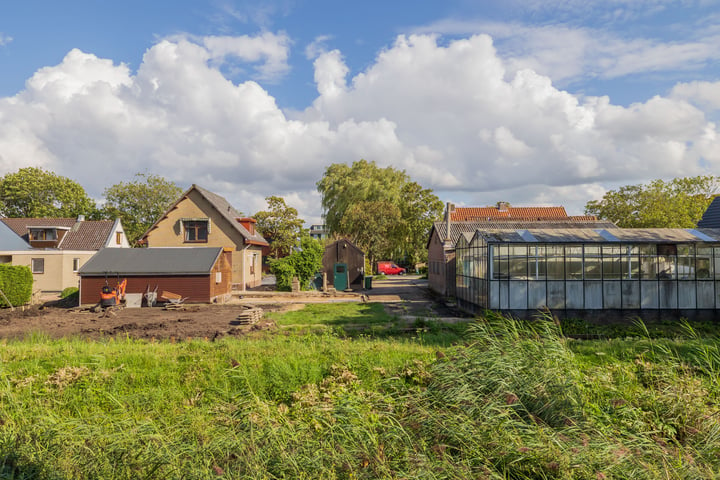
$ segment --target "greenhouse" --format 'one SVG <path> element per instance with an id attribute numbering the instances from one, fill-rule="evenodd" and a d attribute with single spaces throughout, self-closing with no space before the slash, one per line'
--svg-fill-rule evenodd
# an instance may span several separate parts
<path id="1" fill-rule="evenodd" d="M 465 310 L 476 312 L 486 309 L 501 310 L 535 310 L 547 308 L 557 310 L 712 310 L 720 308 L 720 229 L 618 229 L 571 229 L 479 230 L 472 234 L 462 234 L 456 244 L 456 292 L 458 303 Z"/>

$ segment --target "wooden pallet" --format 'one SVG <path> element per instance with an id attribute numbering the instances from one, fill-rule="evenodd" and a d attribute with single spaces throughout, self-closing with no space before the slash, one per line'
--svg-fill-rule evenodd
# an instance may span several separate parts
<path id="1" fill-rule="evenodd" d="M 243 325 L 251 325 L 256 323 L 263 317 L 264 313 L 262 309 L 258 307 L 244 306 L 245 305 L 241 306 L 241 310 L 242 309 L 235 322 L 232 323 Z"/>

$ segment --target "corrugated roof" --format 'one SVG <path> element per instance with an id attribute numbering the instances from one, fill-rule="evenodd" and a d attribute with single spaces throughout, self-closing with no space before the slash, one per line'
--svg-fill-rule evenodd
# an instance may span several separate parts
<path id="1" fill-rule="evenodd" d="M 456 207 L 454 211 L 451 211 L 451 221 L 471 221 L 488 220 L 496 218 L 506 218 L 522 220 L 543 220 L 569 218 L 563 206 L 549 207 L 516 207 L 508 206 L 501 209 L 495 206 L 489 206 L 487 207 Z"/>
<path id="2" fill-rule="evenodd" d="M 28 242 L 28 227 L 56 227 L 69 229 L 58 246 L 59 250 L 99 250 L 105 246 L 114 230 L 115 221 L 111 220 L 90 221 L 86 220 L 79 222 L 73 218 L 2 218 L 0 220 L 24 240 Z"/>
<path id="3" fill-rule="evenodd" d="M 482 236 L 487 242 L 507 243 L 635 243 L 640 244 L 647 243 L 652 244 L 675 243 L 704 243 L 709 239 L 715 242 L 720 242 L 720 229 L 697 229 L 698 235 L 694 234 L 692 229 L 651 228 L 641 229 L 625 229 L 617 228 L 609 230 L 592 228 L 570 229 L 539 229 L 531 228 L 526 230 L 494 229 L 478 229 L 477 234 Z M 530 242 L 527 234 L 520 234 L 528 231 L 536 241 Z"/>
<path id="4" fill-rule="evenodd" d="M 477 229 L 508 229 L 515 230 L 537 228 L 551 229 L 556 228 L 576 229 L 579 228 L 601 228 L 606 229 L 617 228 L 617 226 L 611 222 L 606 221 L 590 220 L 581 221 L 577 220 L 562 220 L 548 221 L 526 220 L 526 221 L 494 219 L 493 221 L 450 222 L 450 238 L 453 245 L 456 242 L 462 232 L 469 232 L 473 235 Z M 444 240 L 446 237 L 446 222 L 435 222 L 433 227 L 438 233 L 440 239 Z"/>
<path id="5" fill-rule="evenodd" d="M 30 245 L 19 236 L 8 226 L 4 223 L 0 222 L 0 251 L 18 251 L 31 249 Z"/>
<path id="6" fill-rule="evenodd" d="M 715 197 L 704 213 L 702 219 L 698 222 L 697 226 L 700 228 L 720 228 L 720 196 Z"/>
<path id="7" fill-rule="evenodd" d="M 130 275 L 206 275 L 210 273 L 217 259 L 222 251 L 221 247 L 156 247 L 152 248 L 104 248 L 97 253 L 84 265 L 79 270 L 79 275 L 94 276 L 109 274 Z"/>

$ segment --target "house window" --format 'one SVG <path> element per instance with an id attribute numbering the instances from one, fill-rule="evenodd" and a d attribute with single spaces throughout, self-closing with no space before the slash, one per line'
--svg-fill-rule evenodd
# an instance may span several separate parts
<path id="1" fill-rule="evenodd" d="M 77 272 L 79 270 L 80 266 L 80 259 L 78 258 L 73 258 L 73 262 L 72 266 L 73 268 L 73 272 Z"/>
<path id="2" fill-rule="evenodd" d="M 116 244 L 119 245 L 122 243 L 122 232 L 118 232 L 120 231 L 116 232 Z"/>
<path id="3" fill-rule="evenodd" d="M 44 272 L 44 259 L 42 258 L 32 258 L 31 261 L 31 269 L 33 274 L 43 274 Z"/>
<path id="4" fill-rule="evenodd" d="M 207 243 L 208 239 L 208 220 L 189 220 L 183 222 L 185 234 L 184 241 L 190 243 Z"/>
<path id="5" fill-rule="evenodd" d="M 42 240 L 53 241 L 57 239 L 57 233 L 55 229 L 30 229 L 30 240 Z"/>
<path id="6" fill-rule="evenodd" d="M 255 267 L 257 256 L 257 254 L 253 254 L 250 261 L 250 274 L 253 275 L 255 274 Z"/>

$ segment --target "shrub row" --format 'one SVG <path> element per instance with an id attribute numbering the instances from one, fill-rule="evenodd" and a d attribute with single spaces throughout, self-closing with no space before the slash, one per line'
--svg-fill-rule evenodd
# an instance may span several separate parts
<path id="1" fill-rule="evenodd" d="M 11 305 L 8 305 L 4 297 L 0 295 L 0 307 L 4 307 L 22 305 L 28 303 L 31 299 L 32 294 L 33 278 L 30 268 L 26 266 L 22 266 L 0 265 L 0 288 Z"/>

